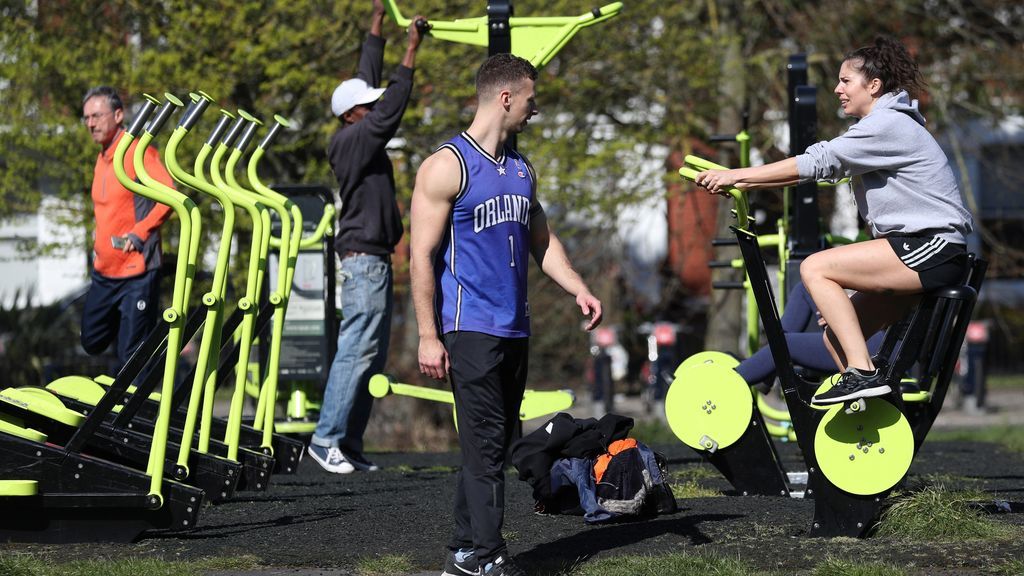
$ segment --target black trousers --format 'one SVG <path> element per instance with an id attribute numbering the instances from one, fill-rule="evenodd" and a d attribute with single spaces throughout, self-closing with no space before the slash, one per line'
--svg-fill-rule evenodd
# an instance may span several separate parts
<path id="1" fill-rule="evenodd" d="M 527 377 L 528 338 L 503 338 L 475 332 L 452 332 L 444 335 L 444 343 L 448 352 L 463 465 L 458 473 L 454 507 L 455 531 L 449 549 L 474 548 L 481 567 L 506 552 L 506 545 L 501 533 L 504 518 L 505 458 L 518 425 L 519 411 Z"/>
<path id="2" fill-rule="evenodd" d="M 127 278 L 107 278 L 93 271 L 81 321 L 81 345 L 89 355 L 101 354 L 116 338 L 116 350 L 118 362 L 118 371 L 158 323 L 162 311 L 158 306 L 159 275 L 155 269 L 138 276 Z"/>

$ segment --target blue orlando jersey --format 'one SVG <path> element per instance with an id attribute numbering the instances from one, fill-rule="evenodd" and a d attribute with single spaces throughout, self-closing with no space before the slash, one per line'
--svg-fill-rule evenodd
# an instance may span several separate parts
<path id="1" fill-rule="evenodd" d="M 527 272 L 531 211 L 534 194 L 533 177 L 524 158 L 511 148 L 505 148 L 499 158 L 494 158 L 464 132 L 441 146 L 438 150 L 447 149 L 458 157 L 461 168 L 460 189 L 455 199 L 447 231 L 438 251 L 434 277 L 438 278 L 435 304 L 443 332 L 474 331 L 500 337 L 527 337 L 530 333 L 527 293 Z"/>

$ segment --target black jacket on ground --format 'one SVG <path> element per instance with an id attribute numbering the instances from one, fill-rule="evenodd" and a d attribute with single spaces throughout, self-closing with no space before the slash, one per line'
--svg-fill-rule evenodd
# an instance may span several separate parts
<path id="1" fill-rule="evenodd" d="M 608 413 L 599 420 L 592 419 L 576 419 L 565 413 L 558 413 L 544 425 L 514 443 L 511 450 L 511 461 L 519 473 L 519 479 L 526 481 L 533 487 L 534 498 L 539 501 L 547 501 L 553 497 L 550 478 L 552 465 L 560 458 L 593 458 L 606 452 L 609 445 L 614 441 L 626 438 L 634 423 L 632 418 Z"/>
<path id="2" fill-rule="evenodd" d="M 340 128 L 333 134 L 328 149 L 328 158 L 339 185 L 340 206 L 334 250 L 342 257 L 347 250 L 383 255 L 392 254 L 404 231 L 396 197 L 393 167 L 385 148 L 397 131 L 411 94 L 413 82 L 413 70 L 400 65 L 393 76 L 382 98 L 361 121 Z M 357 76 L 373 87 L 380 86 L 383 66 L 384 38 L 368 34 L 362 49 Z"/>

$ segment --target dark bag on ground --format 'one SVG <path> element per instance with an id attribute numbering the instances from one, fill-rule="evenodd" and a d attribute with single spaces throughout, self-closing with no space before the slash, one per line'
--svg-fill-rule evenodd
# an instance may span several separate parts
<path id="1" fill-rule="evenodd" d="M 513 448 L 512 460 L 519 470 L 521 479 L 531 483 L 538 513 L 582 514 L 587 523 L 598 523 L 620 518 L 638 517 L 675 512 L 678 507 L 667 483 L 665 459 L 645 445 L 627 436 L 632 426 L 632 419 L 610 414 L 598 421 L 591 419 L 577 420 L 565 413 L 557 415 L 545 425 L 519 441 Z"/>

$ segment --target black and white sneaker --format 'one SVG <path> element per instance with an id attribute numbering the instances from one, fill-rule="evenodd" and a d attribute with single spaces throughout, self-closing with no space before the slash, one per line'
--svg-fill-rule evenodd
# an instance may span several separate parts
<path id="1" fill-rule="evenodd" d="M 871 373 L 866 373 L 854 368 L 848 368 L 837 382 L 828 390 L 813 397 L 812 404 L 819 405 L 827 405 L 841 403 L 866 398 L 881 396 L 891 392 L 890 386 L 882 382 L 881 372 L 877 369 Z"/>
<path id="2" fill-rule="evenodd" d="M 449 551 L 446 559 L 444 568 L 441 576 L 480 576 L 480 569 L 473 548 L 464 548 L 454 551 Z"/>
<path id="3" fill-rule="evenodd" d="M 364 454 L 341 449 L 344 459 L 351 464 L 356 471 L 378 471 L 380 467 L 367 459 Z"/>
<path id="4" fill-rule="evenodd" d="M 355 468 L 345 457 L 337 447 L 326 447 L 310 444 L 308 448 L 308 452 L 313 459 L 322 467 L 329 472 L 340 474 L 348 474 L 353 472 Z"/>
<path id="5" fill-rule="evenodd" d="M 486 564 L 481 572 L 481 576 L 526 576 L 526 572 L 512 561 L 510 557 L 503 555 Z"/>

